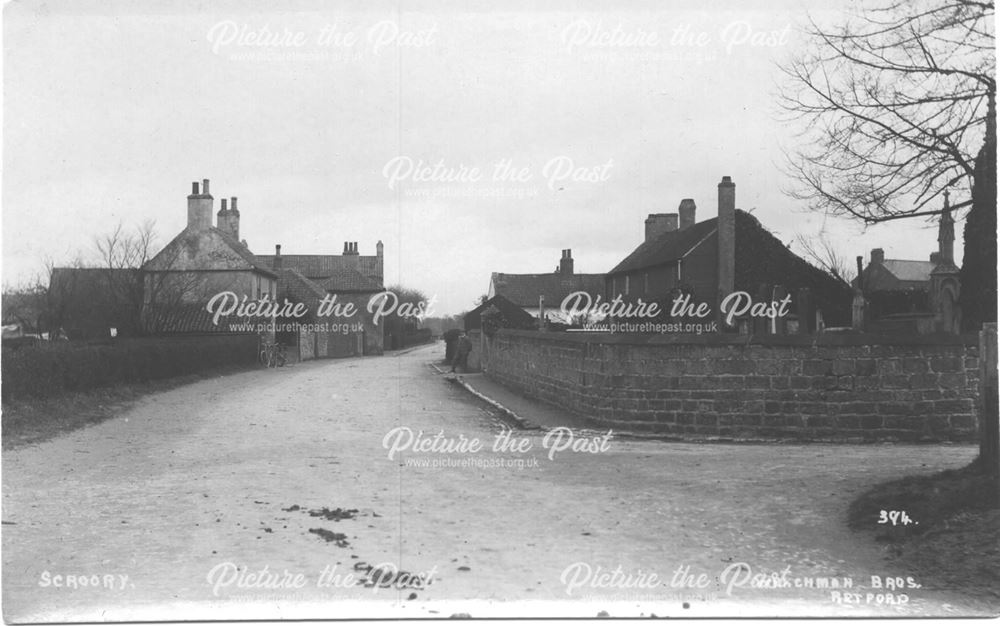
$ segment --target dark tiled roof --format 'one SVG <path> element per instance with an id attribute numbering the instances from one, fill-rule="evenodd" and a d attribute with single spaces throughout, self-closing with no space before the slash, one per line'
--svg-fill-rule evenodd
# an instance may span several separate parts
<path id="1" fill-rule="evenodd" d="M 534 327 L 535 318 L 519 306 L 502 296 L 496 295 L 481 304 L 471 311 L 464 315 L 464 326 L 466 330 L 471 330 L 481 328 L 481 316 L 484 311 L 491 306 L 496 307 L 510 324 L 512 328 L 529 329 Z"/>
<path id="2" fill-rule="evenodd" d="M 324 290 L 334 292 L 377 292 L 382 291 L 381 285 L 367 276 L 362 275 L 359 271 L 352 268 L 340 268 L 332 271 L 334 272 L 319 284 Z"/>
<path id="3" fill-rule="evenodd" d="M 266 321 L 260 318 L 244 317 L 233 315 L 220 317 L 218 325 L 212 323 L 214 314 L 209 312 L 204 305 L 192 304 L 166 308 L 150 308 L 145 311 L 143 323 L 146 331 L 155 334 L 194 333 L 217 333 L 221 334 L 240 333 L 251 333 L 255 331 L 238 330 L 235 326 L 243 323 L 251 323 L 255 324 Z"/>
<path id="4" fill-rule="evenodd" d="M 343 270 L 354 270 L 381 286 L 383 281 L 379 256 L 345 255 L 286 255 L 282 254 L 282 268 L 294 268 L 298 270 L 306 277 L 312 280 L 324 280 Z M 256 262 L 267 268 L 273 268 L 274 260 L 274 255 L 256 255 Z"/>
<path id="5" fill-rule="evenodd" d="M 584 291 L 594 297 L 604 292 L 604 274 L 561 274 L 557 272 L 544 274 L 515 274 L 493 273 L 492 280 L 495 295 L 501 295 L 510 301 L 522 307 L 538 307 L 539 297 L 544 295 L 546 306 L 557 306 L 570 294 L 577 291 Z"/>
<path id="6" fill-rule="evenodd" d="M 307 304 L 311 309 L 326 295 L 326 291 L 313 281 L 304 276 L 297 268 L 284 268 L 278 271 L 278 301 L 286 297 L 291 300 Z"/>
<path id="7" fill-rule="evenodd" d="M 652 240 L 644 242 L 608 273 L 610 275 L 664 264 L 681 258 L 716 229 L 717 217 L 695 224 L 683 230 L 667 232 Z"/>

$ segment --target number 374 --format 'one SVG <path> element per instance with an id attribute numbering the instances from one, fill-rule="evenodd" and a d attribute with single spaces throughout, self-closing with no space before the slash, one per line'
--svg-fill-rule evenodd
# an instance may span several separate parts
<path id="1" fill-rule="evenodd" d="M 915 524 L 919 523 L 912 520 L 905 511 L 899 511 L 893 510 L 889 511 L 885 510 L 881 510 L 879 515 L 878 524 L 890 524 L 894 526 L 899 525 L 906 525 Z"/>

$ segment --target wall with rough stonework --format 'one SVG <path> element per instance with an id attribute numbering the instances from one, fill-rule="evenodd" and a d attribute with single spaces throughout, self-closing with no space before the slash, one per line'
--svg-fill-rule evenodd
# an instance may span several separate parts
<path id="1" fill-rule="evenodd" d="M 978 347 L 974 338 L 896 337 L 828 333 L 820 336 L 628 335 L 535 332 L 502 330 L 488 339 L 482 366 L 489 377 L 524 394 L 566 407 L 611 428 L 710 437 L 759 439 L 782 438 L 847 441 L 882 440 L 922 441 L 975 439 L 976 433 L 976 400 L 978 392 Z"/>

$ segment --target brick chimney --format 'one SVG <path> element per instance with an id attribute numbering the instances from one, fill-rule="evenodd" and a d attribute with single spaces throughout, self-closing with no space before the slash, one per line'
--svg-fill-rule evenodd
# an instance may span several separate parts
<path id="1" fill-rule="evenodd" d="M 560 260 L 559 271 L 560 275 L 572 275 L 574 272 L 574 262 L 571 253 L 571 249 L 562 250 L 562 256 Z"/>
<path id="2" fill-rule="evenodd" d="M 645 241 L 647 242 L 652 240 L 667 232 L 677 231 L 678 227 L 678 215 L 675 213 L 670 214 L 664 213 L 649 214 L 645 221 Z"/>
<path id="3" fill-rule="evenodd" d="M 236 240 L 239 240 L 240 228 L 240 213 L 237 206 L 237 197 L 232 197 L 230 202 L 229 217 L 228 224 L 229 222 L 229 231 Z"/>
<path id="4" fill-rule="evenodd" d="M 679 206 L 679 230 L 684 230 L 694 225 L 696 221 L 696 206 L 693 199 L 688 198 L 682 200 Z"/>
<path id="5" fill-rule="evenodd" d="M 210 228 L 212 223 L 213 198 L 209 192 L 209 180 L 204 178 L 202 188 L 199 192 L 199 186 L 198 182 L 192 182 L 192 192 L 188 197 L 188 211 L 187 228 L 191 230 L 206 230 Z"/>
<path id="6" fill-rule="evenodd" d="M 884 261 L 885 258 L 884 253 L 884 249 L 880 248 L 876 248 L 871 250 L 870 259 L 870 265 L 881 265 Z"/>
<path id="7" fill-rule="evenodd" d="M 273 262 L 272 266 L 273 270 L 278 271 L 282 269 L 281 244 L 275 244 L 275 253 Z"/>
<path id="8" fill-rule="evenodd" d="M 722 180 L 718 185 L 718 218 L 717 222 L 718 264 L 717 273 L 718 304 L 735 290 L 735 185 L 730 176 L 723 176 Z M 715 310 L 719 311 L 719 322 L 723 320 L 718 306 Z"/>
<path id="9" fill-rule="evenodd" d="M 380 239 L 376 245 L 376 260 L 378 280 L 380 286 L 383 282 L 384 278 L 383 266 L 384 268 L 384 247 L 383 243 Z"/>
<path id="10" fill-rule="evenodd" d="M 217 228 L 223 232 L 231 236 L 239 242 L 239 228 L 240 214 L 237 208 L 237 197 L 231 199 L 231 208 L 227 208 L 227 199 L 221 199 L 221 206 L 220 210 L 217 214 Z"/>

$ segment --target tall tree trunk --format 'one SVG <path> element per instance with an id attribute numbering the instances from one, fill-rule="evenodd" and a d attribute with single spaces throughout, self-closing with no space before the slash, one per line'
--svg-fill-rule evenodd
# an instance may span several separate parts
<path id="1" fill-rule="evenodd" d="M 964 256 L 960 276 L 960 295 L 964 331 L 978 332 L 984 323 L 997 321 L 997 236 L 996 125 L 995 94 L 990 94 L 986 138 L 976 158 L 973 188 L 973 205 L 966 219 L 964 231 Z"/>

